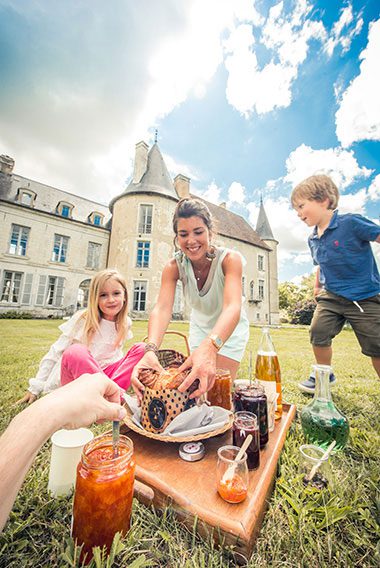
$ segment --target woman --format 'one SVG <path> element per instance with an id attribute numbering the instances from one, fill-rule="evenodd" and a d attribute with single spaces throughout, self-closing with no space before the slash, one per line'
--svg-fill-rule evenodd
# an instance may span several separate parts
<path id="1" fill-rule="evenodd" d="M 189 339 L 191 354 L 178 371 L 192 367 L 192 371 L 178 388 L 182 393 L 198 378 L 200 382 L 199 388 L 192 394 L 192 398 L 200 396 L 214 385 L 216 368 L 229 369 L 234 380 L 249 337 L 249 324 L 242 306 L 242 258 L 239 253 L 223 248 L 217 248 L 211 244 L 213 233 L 213 223 L 210 211 L 204 203 L 197 199 L 185 198 L 178 202 L 173 219 L 176 246 L 180 249 L 164 268 L 158 300 L 150 315 L 148 330 L 148 339 L 144 356 L 136 366 L 132 375 L 132 385 L 139 399 L 144 388 L 138 378 L 138 372 L 144 368 L 161 369 L 156 355 L 171 318 L 177 281 L 181 280 L 185 297 L 191 308 Z"/>

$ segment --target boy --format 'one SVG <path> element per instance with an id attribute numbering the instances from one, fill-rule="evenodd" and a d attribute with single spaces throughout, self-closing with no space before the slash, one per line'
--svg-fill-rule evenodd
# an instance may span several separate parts
<path id="1" fill-rule="evenodd" d="M 371 357 L 373 366 L 380 378 L 380 280 L 378 268 L 369 241 L 380 242 L 380 226 L 358 214 L 347 214 L 339 215 L 336 209 L 339 198 L 339 192 L 333 181 L 327 175 L 313 175 L 296 186 L 291 195 L 291 202 L 300 219 L 309 226 L 314 226 L 314 230 L 308 240 L 309 246 L 314 263 L 317 267 L 314 294 L 317 305 L 310 328 L 310 338 L 317 364 L 331 365 L 332 355 L 331 341 L 340 332 L 346 320 L 350 323 L 360 344 L 363 354 Z M 300 390 L 307 393 L 314 393 L 316 379 L 311 375 L 309 379 L 299 384 Z M 335 383 L 335 376 L 330 374 L 330 383 Z"/>

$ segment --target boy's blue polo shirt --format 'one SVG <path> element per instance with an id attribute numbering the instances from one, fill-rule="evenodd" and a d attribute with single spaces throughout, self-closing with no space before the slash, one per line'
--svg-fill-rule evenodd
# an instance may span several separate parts
<path id="1" fill-rule="evenodd" d="M 314 264 L 320 266 L 320 283 L 329 291 L 352 301 L 358 301 L 380 294 L 380 276 L 371 247 L 370 242 L 375 240 L 380 234 L 380 226 L 358 214 L 344 214 L 340 215 L 335 211 L 329 225 L 319 239 L 316 226 L 308 241 Z"/>

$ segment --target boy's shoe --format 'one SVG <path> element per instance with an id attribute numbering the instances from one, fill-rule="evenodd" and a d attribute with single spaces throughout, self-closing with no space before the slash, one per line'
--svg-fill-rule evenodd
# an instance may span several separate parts
<path id="1" fill-rule="evenodd" d="M 303 392 L 310 394 L 314 394 L 315 390 L 315 378 L 312 374 L 307 380 L 298 384 L 299 389 Z M 330 375 L 330 385 L 334 384 L 336 382 L 336 378 L 334 374 L 332 372 Z"/>

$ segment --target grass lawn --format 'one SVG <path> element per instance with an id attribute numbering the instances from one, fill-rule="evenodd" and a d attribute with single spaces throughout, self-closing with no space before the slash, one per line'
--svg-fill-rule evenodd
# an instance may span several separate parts
<path id="1" fill-rule="evenodd" d="M 333 457 L 332 464 L 336 482 L 333 491 L 317 492 L 305 491 L 298 475 L 298 446 L 304 442 L 299 417 L 290 432 L 282 455 L 280 472 L 255 549 L 247 566 L 276 567 L 380 567 L 380 419 L 378 410 L 380 403 L 380 384 L 368 358 L 361 355 L 355 336 L 350 330 L 344 330 L 336 339 L 334 345 L 334 371 L 338 379 L 333 391 L 334 402 L 350 419 L 350 442 L 343 452 Z M 50 444 L 46 443 L 39 453 L 18 497 L 9 520 L 0 538 L 0 567 L 25 567 L 78 566 L 77 553 L 70 539 L 71 498 L 52 499 L 47 493 Z M 218 567 L 235 565 L 229 550 L 216 550 L 211 541 L 203 541 L 179 524 L 169 510 L 160 515 L 134 501 L 132 529 L 119 545 L 116 557 L 97 562 L 96 566 L 130 566 L 134 568 L 148 566 L 171 567 Z M 4 430 L 18 409 L 11 406 L 26 390 L 28 378 L 36 372 L 40 359 L 58 336 L 58 321 L 0 320 L 0 431 Z M 297 382 L 307 377 L 313 361 L 306 328 L 292 327 L 272 331 L 282 370 L 284 399 L 300 408 L 311 399 L 297 391 Z M 250 348 L 255 354 L 261 332 L 259 328 L 251 328 Z M 134 327 L 135 341 L 142 339 L 146 332 L 146 322 L 135 322 Z M 183 345 L 170 337 L 169 345 L 183 352 Z M 241 366 L 240 377 L 247 376 L 247 354 Z M 177 323 L 170 328 L 187 332 L 187 324 Z M 109 426 L 94 427 L 96 433 Z"/>

